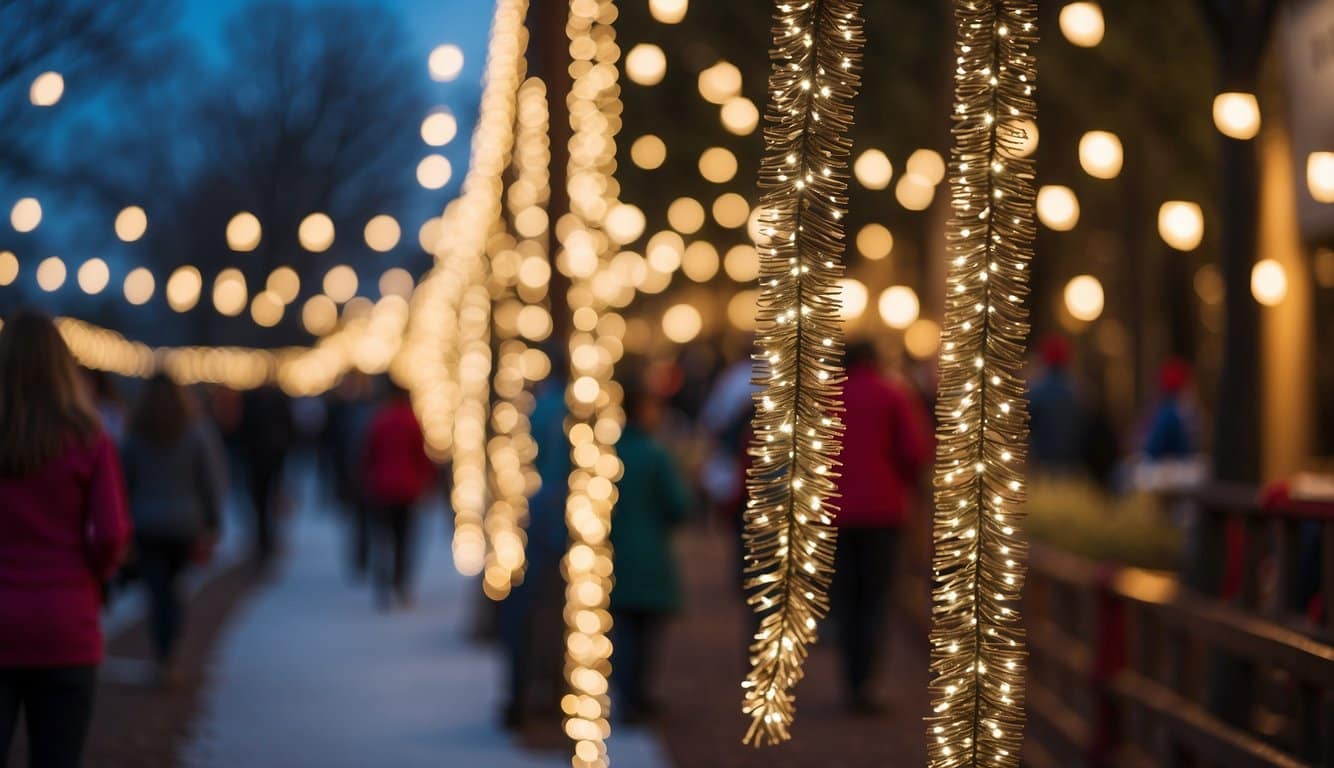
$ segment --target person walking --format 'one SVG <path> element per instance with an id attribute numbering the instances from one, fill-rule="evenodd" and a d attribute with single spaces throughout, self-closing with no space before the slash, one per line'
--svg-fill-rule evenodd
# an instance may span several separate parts
<path id="1" fill-rule="evenodd" d="M 1085 429 L 1085 411 L 1074 378 L 1070 372 L 1072 353 L 1070 342 L 1060 335 L 1049 335 L 1040 343 L 1041 371 L 1029 387 L 1030 437 L 1029 465 L 1034 472 L 1066 476 L 1083 470 L 1086 444 Z"/>
<path id="2" fill-rule="evenodd" d="M 840 510 L 834 521 L 837 527 L 836 568 L 831 589 L 831 609 L 838 628 L 844 678 L 850 707 L 858 713 L 873 714 L 882 708 L 870 688 L 885 645 L 886 625 L 901 529 L 905 526 L 933 448 L 925 413 L 910 385 L 881 375 L 874 347 L 868 343 L 853 343 L 847 349 L 847 377 L 843 387 L 844 431 L 837 484 Z"/>
<path id="3" fill-rule="evenodd" d="M 662 419 L 664 405 L 659 397 L 633 377 L 625 379 L 623 405 L 628 420 L 616 449 L 623 466 L 623 475 L 617 484 L 618 494 L 612 515 L 611 541 L 615 584 L 609 600 L 612 616 L 613 668 L 612 681 L 620 698 L 616 705 L 624 721 L 632 723 L 654 714 L 655 707 L 648 693 L 650 674 L 666 617 L 680 609 L 682 595 L 671 543 L 671 532 L 686 519 L 691 501 L 680 472 L 664 446 L 653 436 Z"/>
<path id="4" fill-rule="evenodd" d="M 54 323 L 47 316 L 26 310 L 13 313 L 0 331 L 0 502 L 0 764 L 6 763 L 20 711 L 26 722 L 30 763 L 35 768 L 77 768 L 80 764 L 94 705 L 97 666 L 104 656 L 100 624 L 101 588 L 119 565 L 132 535 L 120 465 L 114 442 L 102 429 L 71 354 Z"/>
<path id="5" fill-rule="evenodd" d="M 147 382 L 133 411 L 122 454 L 135 532 L 135 546 L 140 571 L 150 596 L 150 632 L 162 684 L 174 684 L 173 654 L 185 620 L 185 606 L 180 594 L 180 577 L 189 564 L 210 554 L 220 528 L 222 505 L 226 487 L 226 464 L 220 438 L 209 420 L 201 416 L 189 394 L 165 373 L 159 373 Z"/>
<path id="6" fill-rule="evenodd" d="M 291 405 L 287 397 L 274 386 L 265 386 L 245 393 L 242 399 L 242 410 L 238 438 L 239 447 L 246 457 L 248 472 L 248 482 L 253 514 L 253 557 L 262 568 L 268 566 L 277 548 L 277 514 L 282 502 L 282 481 L 285 462 L 293 440 L 294 429 Z"/>
<path id="7" fill-rule="evenodd" d="M 377 601 L 387 609 L 396 600 L 402 607 L 410 604 L 410 561 L 416 505 L 428 492 L 436 477 L 436 467 L 426 453 L 422 431 L 411 406 L 407 392 L 391 380 L 389 396 L 373 417 L 368 428 L 362 460 L 363 485 L 376 528 L 376 540 L 372 549 L 372 560 L 375 572 Z"/>

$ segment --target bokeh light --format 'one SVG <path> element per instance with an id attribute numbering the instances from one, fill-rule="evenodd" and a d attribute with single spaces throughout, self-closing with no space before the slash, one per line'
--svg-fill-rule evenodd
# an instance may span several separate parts
<path id="1" fill-rule="evenodd" d="M 721 147 L 711 147 L 702 153 L 699 160 L 699 170 L 702 177 L 711 182 L 720 184 L 730 181 L 737 173 L 737 159 L 731 151 Z"/>
<path id="2" fill-rule="evenodd" d="M 873 223 L 863 226 L 858 232 L 856 238 L 856 246 L 859 253 L 865 258 L 872 260 L 880 260 L 889 256 L 893 249 L 894 241 L 892 234 L 888 228 L 878 223 Z"/>
<path id="3" fill-rule="evenodd" d="M 866 286 L 858 280 L 851 278 L 840 278 L 837 283 L 839 295 L 839 317 L 845 321 L 852 321 L 861 317 L 864 313 L 868 302 L 869 296 Z"/>
<path id="4" fill-rule="evenodd" d="M 1045 185 L 1038 190 L 1036 201 L 1037 214 L 1042 223 L 1054 231 L 1063 232 L 1073 230 L 1078 223 L 1080 214 L 1079 203 L 1074 193 L 1069 187 L 1058 185 Z"/>
<path id="5" fill-rule="evenodd" d="M 45 107 L 54 106 L 62 98 L 65 86 L 63 77 L 60 73 L 52 71 L 40 73 L 31 83 L 29 95 L 31 103 L 36 106 Z"/>
<path id="6" fill-rule="evenodd" d="M 902 330 L 911 326 L 918 318 L 920 311 L 920 304 L 917 294 L 912 288 L 902 285 L 893 285 L 884 290 L 879 297 L 877 308 L 882 321 L 891 328 Z"/>
<path id="7" fill-rule="evenodd" d="M 411 273 L 400 267 L 392 267 L 383 272 L 378 283 L 381 296 L 397 296 L 404 299 L 409 299 L 414 291 L 415 281 Z"/>
<path id="8" fill-rule="evenodd" d="M 114 224 L 114 229 L 118 238 L 126 243 L 137 241 L 145 234 L 148 223 L 146 213 L 142 207 L 132 205 L 124 208 L 117 214 Z"/>
<path id="9" fill-rule="evenodd" d="M 1242 92 L 1225 92 L 1217 95 L 1213 103 L 1213 118 L 1217 129 L 1226 136 L 1240 140 L 1249 140 L 1257 135 L 1261 126 L 1261 115 L 1255 94 Z"/>
<path id="10" fill-rule="evenodd" d="M 750 282 L 756 280 L 759 274 L 759 262 L 758 253 L 754 246 L 742 244 L 734 246 L 727 251 L 724 257 L 724 270 L 729 278 L 737 282 Z"/>
<path id="11" fill-rule="evenodd" d="M 893 172 L 892 163 L 886 154 L 878 149 L 868 149 L 859 154 L 853 163 L 853 173 L 858 182 L 867 189 L 876 190 L 882 190 L 887 188 L 891 180 Z"/>
<path id="12" fill-rule="evenodd" d="M 1334 203 L 1334 151 L 1311 152 L 1307 157 L 1306 169 L 1307 187 L 1313 199 L 1321 203 Z"/>
<path id="13" fill-rule="evenodd" d="M 652 16 L 656 21 L 665 24 L 677 24 L 683 20 L 688 10 L 688 0 L 649 0 L 649 9 Z"/>
<path id="14" fill-rule="evenodd" d="M 442 189 L 449 181 L 452 176 L 452 167 L 448 159 L 439 154 L 430 154 L 423 158 L 417 166 L 416 176 L 419 184 L 424 188 L 430 190 Z"/>
<path id="15" fill-rule="evenodd" d="M 746 136 L 752 134 L 758 127 L 760 119 L 760 113 L 758 107 L 750 99 L 739 96 L 727 100 L 722 106 L 720 113 L 720 119 L 725 129 L 730 133 L 740 136 Z"/>
<path id="16" fill-rule="evenodd" d="M 102 258 L 92 258 L 82 264 L 77 273 L 76 277 L 78 285 L 86 294 L 93 295 L 101 293 L 109 283 L 110 275 L 107 263 Z"/>
<path id="17" fill-rule="evenodd" d="M 759 293 L 756 289 L 747 289 L 736 293 L 728 302 L 727 315 L 729 322 L 736 328 L 743 331 L 750 331 L 756 328 L 757 305 Z"/>
<path id="18" fill-rule="evenodd" d="M 1201 207 L 1197 203 L 1185 201 L 1168 201 L 1161 205 L 1158 216 L 1158 230 L 1161 238 L 1171 247 L 1180 251 L 1192 251 L 1198 247 L 1202 241 L 1204 230 L 1204 223 Z"/>
<path id="19" fill-rule="evenodd" d="M 262 235 L 262 227 L 257 217 L 249 212 L 242 211 L 234 215 L 230 220 L 226 228 L 226 238 L 229 246 L 233 251 L 242 252 L 251 252 L 259 245 Z"/>
<path id="20" fill-rule="evenodd" d="M 1102 41 L 1105 31 L 1105 24 L 1101 8 L 1096 2 L 1075 2 L 1066 5 L 1060 11 L 1058 23 L 1062 33 L 1069 42 L 1077 46 L 1088 48 L 1095 47 Z"/>
<path id="21" fill-rule="evenodd" d="M 926 178 L 916 174 L 908 173 L 900 177 L 895 187 L 895 198 L 905 209 L 913 211 L 923 211 L 930 207 L 935 195 L 935 186 Z"/>
<path id="22" fill-rule="evenodd" d="M 690 243 L 687 247 L 682 259 L 681 269 L 687 278 L 698 283 L 704 283 L 714 278 L 718 273 L 720 266 L 720 257 L 717 250 L 710 242 L 702 240 Z"/>
<path id="23" fill-rule="evenodd" d="M 715 199 L 712 205 L 712 214 L 714 219 L 720 226 L 730 229 L 736 229 L 744 226 L 750 214 L 749 204 L 745 197 L 737 193 L 728 192 L 721 195 Z"/>
<path id="24" fill-rule="evenodd" d="M 349 265 L 337 265 L 328 270 L 323 279 L 323 292 L 336 303 L 345 303 L 354 297 L 358 288 L 358 278 L 355 271 Z"/>
<path id="25" fill-rule="evenodd" d="M 36 273 L 36 280 L 39 288 L 47 292 L 54 292 L 64 285 L 67 275 L 67 269 L 63 261 L 58 256 L 52 256 L 40 261 Z"/>
<path id="26" fill-rule="evenodd" d="M 215 279 L 212 291 L 212 299 L 215 310 L 224 316 L 233 317 L 243 314 L 249 300 L 247 285 L 244 275 L 240 270 L 233 268 L 222 269 Z"/>
<path id="27" fill-rule="evenodd" d="M 1067 310 L 1075 319 L 1085 322 L 1091 322 L 1098 319 L 1102 314 L 1104 306 L 1104 293 L 1102 285 L 1098 279 L 1090 275 L 1079 275 L 1069 280 L 1063 291 L 1064 302 Z"/>
<path id="28" fill-rule="evenodd" d="M 335 229 L 333 221 L 328 215 L 321 212 L 317 212 L 308 215 L 300 223 L 298 230 L 298 238 L 302 247 L 311 252 L 318 253 L 328 250 L 333 244 L 335 237 Z"/>
<path id="29" fill-rule="evenodd" d="M 926 318 L 919 318 L 908 327 L 904 334 L 904 345 L 909 354 L 914 358 L 920 360 L 925 360 L 934 356 L 939 348 L 940 343 L 941 329 L 938 323 Z"/>
<path id="30" fill-rule="evenodd" d="M 31 232 L 39 226 L 42 219 L 42 209 L 38 200 L 30 196 L 17 200 L 11 210 L 10 219 L 12 227 L 16 232 L 23 233 Z"/>
<path id="31" fill-rule="evenodd" d="M 735 65 L 725 61 L 720 61 L 714 65 L 702 71 L 698 78 L 698 87 L 700 95 L 708 102 L 719 105 L 723 105 L 730 99 L 740 95 L 742 84 L 742 73 Z"/>
<path id="32" fill-rule="evenodd" d="M 1095 178 L 1107 180 L 1119 176 L 1123 163 L 1123 148 L 1118 136 L 1108 131 L 1088 131 L 1081 137 L 1078 149 L 1080 165 L 1085 172 Z"/>
<path id="33" fill-rule="evenodd" d="M 427 145 L 436 147 L 445 146 L 456 137 L 458 128 L 457 121 L 453 114 L 448 110 L 441 108 L 428 114 L 423 120 L 420 131 L 422 139 Z"/>
<path id="34" fill-rule="evenodd" d="M 250 307 L 252 320 L 259 326 L 267 328 L 276 326 L 281 320 L 286 307 L 280 298 L 268 291 L 262 291 L 254 297 Z"/>
<path id="35" fill-rule="evenodd" d="M 322 336 L 328 334 L 336 327 L 338 319 L 338 310 L 336 304 L 327 296 L 320 294 L 312 297 L 305 302 L 302 309 L 302 323 L 309 334 L 316 336 Z"/>
<path id="36" fill-rule="evenodd" d="M 702 330 L 702 318 L 698 310 L 691 304 L 676 304 L 667 309 L 662 318 L 662 327 L 664 335 L 670 340 L 679 344 L 685 344 L 696 338 Z"/>
<path id="37" fill-rule="evenodd" d="M 126 276 L 123 283 L 123 292 L 127 302 L 136 306 L 142 305 L 150 301 L 156 289 L 156 282 L 151 271 L 143 267 L 139 267 L 130 271 Z"/>
<path id="38" fill-rule="evenodd" d="M 661 82 L 665 77 L 667 65 L 666 57 L 663 51 L 659 46 L 648 43 L 640 43 L 631 48 L 626 56 L 624 64 L 626 74 L 632 82 L 646 86 L 652 86 Z"/>
<path id="39" fill-rule="evenodd" d="M 671 227 L 682 234 L 692 234 L 699 231 L 705 222 L 705 210 L 699 201 L 689 197 L 683 197 L 675 200 L 669 205 L 667 213 L 668 221 Z"/>
<path id="40" fill-rule="evenodd" d="M 18 277 L 20 266 L 19 262 L 15 254 L 9 251 L 0 251 L 0 286 L 7 286 L 12 284 Z"/>
<path id="41" fill-rule="evenodd" d="M 300 292 L 301 281 L 297 272 L 289 266 L 281 266 L 274 269 L 267 278 L 265 289 L 276 296 L 286 304 L 295 301 Z"/>
<path id="42" fill-rule="evenodd" d="M 1262 259 L 1253 266 L 1251 277 L 1251 291 L 1256 301 L 1265 306 L 1273 307 L 1281 303 L 1287 295 L 1288 283 L 1285 271 L 1281 264 L 1273 259 Z"/>
<path id="43" fill-rule="evenodd" d="M 442 44 L 433 49 L 428 58 L 428 68 L 432 79 L 439 82 L 449 82 L 455 80 L 460 74 L 464 65 L 464 54 L 458 46 L 453 44 Z"/>
<path id="44" fill-rule="evenodd" d="M 1012 153 L 1019 158 L 1029 157 L 1036 151 L 1040 142 L 1040 131 L 1037 125 L 1033 120 L 1025 118 L 1009 122 L 1010 129 L 1005 146 L 1011 149 Z"/>
<path id="45" fill-rule="evenodd" d="M 634 242 L 642 236 L 646 225 L 646 218 L 642 210 L 634 205 L 626 203 L 618 203 L 609 210 L 603 224 L 606 232 L 613 242 L 622 245 Z"/>
<path id="46" fill-rule="evenodd" d="M 377 252 L 388 252 L 397 246 L 401 238 L 401 227 L 395 218 L 386 214 L 381 214 L 373 217 L 368 221 L 364 229 L 364 238 L 368 247 Z"/>
<path id="47" fill-rule="evenodd" d="M 654 170 L 662 166 L 666 158 L 666 146 L 662 139 L 655 135 L 649 134 L 640 137 L 633 142 L 630 149 L 631 159 L 636 166 L 645 170 Z"/>
<path id="48" fill-rule="evenodd" d="M 941 154 L 929 148 L 922 148 L 914 151 L 907 160 L 905 167 L 907 174 L 920 176 L 933 186 L 938 184 L 943 180 L 946 170 L 946 166 Z"/>
<path id="49" fill-rule="evenodd" d="M 178 268 L 172 272 L 166 283 L 165 292 L 169 306 L 178 313 L 184 313 L 194 308 L 198 304 L 203 284 L 202 277 L 198 269 L 192 266 L 187 265 Z"/>

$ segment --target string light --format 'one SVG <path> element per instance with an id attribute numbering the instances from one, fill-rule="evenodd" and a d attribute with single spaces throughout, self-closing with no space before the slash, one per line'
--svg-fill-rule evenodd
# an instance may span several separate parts
<path id="1" fill-rule="evenodd" d="M 1123 162 L 1123 152 L 1121 143 L 1116 134 L 1105 131 L 1088 131 L 1081 137 L 1078 149 L 1080 164 L 1084 171 L 1094 178 L 1103 179 L 1113 179 L 1120 173 Z"/>
<path id="2" fill-rule="evenodd" d="M 142 237 L 146 231 L 148 222 L 144 209 L 138 206 L 128 206 L 119 212 L 114 223 L 115 232 L 118 238 L 126 243 L 136 241 Z"/>
<path id="3" fill-rule="evenodd" d="M 1063 296 L 1066 307 L 1072 317 L 1083 322 L 1093 322 L 1101 315 L 1104 307 L 1104 293 L 1101 283 L 1094 277 L 1090 275 L 1080 275 L 1071 279 L 1064 288 Z"/>
<path id="4" fill-rule="evenodd" d="M 166 284 L 166 294 L 169 306 L 176 312 L 181 313 L 187 312 L 197 304 L 202 288 L 202 276 L 197 268 L 186 265 L 178 268 L 170 275 Z"/>
<path id="5" fill-rule="evenodd" d="M 1226 92 L 1216 95 L 1213 104 L 1213 118 L 1217 129 L 1226 136 L 1240 140 L 1248 140 L 1254 138 L 1259 132 L 1261 125 L 1261 115 L 1256 97 L 1253 93 L 1237 92 Z"/>
<path id="6" fill-rule="evenodd" d="M 464 64 L 464 56 L 462 50 L 455 44 L 441 44 L 431 51 L 428 58 L 428 69 L 432 79 L 439 82 L 449 82 L 455 80 L 461 72 Z"/>
<path id="7" fill-rule="evenodd" d="M 1307 186 L 1313 200 L 1322 203 L 1334 203 L 1334 151 L 1311 152 L 1307 159 L 1306 170 Z"/>
<path id="8" fill-rule="evenodd" d="M 41 107 L 50 107 L 58 103 L 63 95 L 65 86 L 63 77 L 59 72 L 49 71 L 39 74 L 31 83 L 29 95 L 32 104 Z"/>
<path id="9" fill-rule="evenodd" d="M 1202 210 L 1199 204 L 1187 201 L 1169 201 L 1161 204 L 1158 216 L 1158 231 L 1164 242 L 1174 249 L 1187 252 L 1195 250 L 1203 240 L 1204 224 Z"/>
<path id="10" fill-rule="evenodd" d="M 96 295 L 102 292 L 108 284 L 110 276 L 108 267 L 105 261 L 99 258 L 92 258 L 81 265 L 77 273 L 77 281 L 81 290 L 90 295 Z"/>
<path id="11" fill-rule="evenodd" d="M 62 259 L 56 256 L 44 258 L 39 264 L 36 273 L 36 280 L 39 288 L 47 292 L 54 292 L 64 285 L 67 275 L 67 269 Z"/>
<path id="12" fill-rule="evenodd" d="M 856 239 L 856 248 L 861 255 L 870 260 L 881 260 L 888 257 L 892 251 L 894 243 L 893 235 L 888 228 L 881 224 L 873 223 L 866 225 L 859 230 Z"/>
<path id="13" fill-rule="evenodd" d="M 226 229 L 226 239 L 230 248 L 234 251 L 241 252 L 249 252 L 254 250 L 259 244 L 262 234 L 262 227 L 257 217 L 252 213 L 243 211 L 236 214 L 230 219 Z"/>
<path id="14" fill-rule="evenodd" d="M 1252 293 L 1257 302 L 1265 306 L 1271 307 L 1279 305 L 1284 299 L 1287 293 L 1288 283 L 1285 271 L 1282 265 L 1276 259 L 1262 259 L 1253 266 L 1251 277 L 1251 287 Z"/>
<path id="15" fill-rule="evenodd" d="M 887 326 L 900 330 L 909 328 L 918 318 L 920 310 L 920 303 L 916 293 L 913 289 L 907 286 L 895 285 L 887 288 L 879 297 L 877 308 L 880 316 Z"/>
<path id="16" fill-rule="evenodd" d="M 368 247 L 375 251 L 383 253 L 391 250 L 397 246 L 401 238 L 401 228 L 396 220 L 391 216 L 384 213 L 373 217 L 367 222 L 363 233 L 365 241 Z"/>
<path id="17" fill-rule="evenodd" d="M 16 232 L 27 233 L 37 229 L 42 219 L 42 209 L 38 200 L 30 197 L 18 199 L 11 210 L 10 219 L 11 225 Z"/>
<path id="18" fill-rule="evenodd" d="M 1018 767 L 1023 725 L 1024 633 L 1018 610 L 1027 549 L 1020 533 L 1027 420 L 1023 368 L 1024 342 L 1028 327 L 1024 302 L 1034 234 L 1033 163 L 1019 154 L 1025 140 L 1016 126 L 1034 118 L 1036 4 L 1031 0 L 972 0 L 955 4 L 956 40 L 954 147 L 951 163 L 951 216 L 947 232 L 949 263 L 945 323 L 940 354 L 939 423 L 935 486 L 932 629 L 931 633 L 932 709 L 928 719 L 928 764 L 934 768 Z"/>
<path id="19" fill-rule="evenodd" d="M 127 273 L 123 283 L 123 293 L 128 303 L 137 306 L 145 304 L 151 299 L 156 287 L 154 278 L 151 271 L 143 267 L 138 267 Z"/>
<path id="20" fill-rule="evenodd" d="M 19 262 L 15 254 L 9 251 L 0 251 L 0 286 L 6 286 L 10 285 L 17 279 L 20 268 Z"/>
<path id="21" fill-rule="evenodd" d="M 610 615 L 608 608 L 613 572 L 609 538 L 616 487 L 622 468 L 615 449 L 624 422 L 619 387 L 612 382 L 614 364 L 622 354 L 626 324 L 612 308 L 612 301 L 633 296 L 614 266 L 619 256 L 601 222 L 615 204 L 616 133 L 622 122 L 614 21 L 618 12 L 614 0 L 582 0 L 570 3 L 567 25 L 573 82 L 568 97 L 570 128 L 567 186 L 570 202 L 568 226 L 556 227 L 561 248 L 556 265 L 571 279 L 568 300 L 573 325 L 569 341 L 570 378 L 566 399 L 570 414 L 566 422 L 572 462 L 565 516 L 571 539 L 563 564 L 566 581 L 564 617 L 566 627 L 565 668 L 568 692 L 561 700 L 566 733 L 573 743 L 572 768 L 604 768 L 609 765 L 606 742 L 610 734 L 608 682 L 611 670 Z"/>
<path id="22" fill-rule="evenodd" d="M 757 746 L 788 740 L 794 712 L 794 688 L 819 621 L 828 608 L 827 588 L 834 565 L 834 474 L 842 430 L 837 414 L 842 344 L 837 281 L 841 275 L 842 221 L 845 214 L 852 102 L 858 88 L 863 36 L 859 1 L 843 0 L 776 1 L 765 153 L 760 173 L 761 202 L 756 241 L 760 248 L 760 296 L 757 315 L 756 380 L 765 386 L 757 402 L 745 526 L 748 599 L 760 622 L 750 649 L 751 669 L 744 684 L 743 712 L 752 719 L 743 740 Z"/>

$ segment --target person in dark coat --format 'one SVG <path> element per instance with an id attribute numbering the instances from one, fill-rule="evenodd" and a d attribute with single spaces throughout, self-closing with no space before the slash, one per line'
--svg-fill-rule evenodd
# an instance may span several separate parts
<path id="1" fill-rule="evenodd" d="M 163 683 L 174 683 L 173 653 L 185 622 L 185 602 L 180 593 L 180 580 L 188 564 L 209 554 L 220 530 L 222 504 L 226 489 L 226 460 L 220 437 L 210 420 L 200 415 L 190 395 L 163 372 L 148 381 L 131 416 L 129 430 L 122 451 L 131 511 L 136 531 L 136 550 L 139 567 L 150 597 L 150 632 Z"/>
<path id="2" fill-rule="evenodd" d="M 613 513 L 610 540 L 613 550 L 614 587 L 609 601 L 612 615 L 613 669 L 612 682 L 620 696 L 617 706 L 624 720 L 632 722 L 652 713 L 654 707 L 648 695 L 648 681 L 666 617 L 678 611 L 683 598 L 671 543 L 672 531 L 688 517 L 690 497 L 680 473 L 668 451 L 653 435 L 663 416 L 663 401 L 636 379 L 626 379 L 623 404 L 628 420 L 616 450 L 624 468 Z"/>
<path id="3" fill-rule="evenodd" d="M 1030 464 L 1035 471 L 1060 474 L 1076 472 L 1083 470 L 1086 445 L 1085 432 L 1085 411 L 1070 372 L 1071 350 L 1069 342 L 1061 336 L 1052 335 L 1045 338 L 1040 345 L 1042 371 L 1031 384 L 1028 397 L 1030 416 Z"/>
<path id="4" fill-rule="evenodd" d="M 45 768 L 79 768 L 93 711 L 97 668 L 104 655 L 100 618 L 102 585 L 112 576 L 127 550 L 132 527 L 126 506 L 123 478 L 115 444 L 100 425 L 71 354 L 54 323 L 45 315 L 21 310 L 9 316 L 0 332 L 0 765 L 6 764 L 20 712 L 26 723 L 31 764 Z"/>
<path id="5" fill-rule="evenodd" d="M 287 397 L 275 387 L 267 386 L 245 393 L 242 400 L 242 410 L 238 441 L 248 465 L 248 484 L 253 514 L 254 557 L 260 565 L 268 565 L 277 547 L 276 518 L 281 499 L 281 481 L 287 455 L 293 439 L 294 429 L 290 403 Z"/>
<path id="6" fill-rule="evenodd" d="M 854 343 L 847 348 L 847 377 L 843 387 L 845 425 L 837 484 L 839 512 L 834 521 L 837 528 L 836 569 L 831 588 L 831 608 L 838 627 L 844 678 L 851 708 L 869 714 L 881 708 L 869 688 L 886 645 L 886 626 L 901 530 L 907 522 L 934 448 L 928 418 L 909 382 L 886 378 L 880 371 L 874 347 L 868 343 Z"/>

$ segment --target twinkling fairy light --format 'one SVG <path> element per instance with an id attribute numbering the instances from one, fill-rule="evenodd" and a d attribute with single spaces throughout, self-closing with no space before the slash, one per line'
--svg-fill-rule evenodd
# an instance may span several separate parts
<path id="1" fill-rule="evenodd" d="M 606 741 L 610 734 L 608 687 L 611 657 L 609 598 L 612 586 L 611 515 L 623 466 L 614 450 L 624 423 L 619 386 L 612 381 L 614 363 L 624 354 L 621 339 L 625 325 L 611 305 L 623 281 L 611 267 L 615 244 L 604 229 L 607 215 L 617 203 L 615 136 L 621 123 L 617 61 L 620 54 L 613 25 L 618 10 L 613 0 L 572 0 L 567 26 L 572 84 L 567 100 L 571 130 L 567 186 L 571 203 L 569 225 L 556 227 L 562 247 L 556 264 L 571 280 L 567 301 L 572 312 L 572 331 L 569 342 L 570 382 L 566 398 L 570 413 L 567 422 L 572 464 L 566 513 L 571 542 L 562 566 L 566 579 L 566 675 L 570 691 L 562 698 L 566 733 L 574 743 L 573 768 L 603 768 L 609 764 Z"/>
<path id="2" fill-rule="evenodd" d="M 526 557 L 525 525 L 528 517 L 528 499 L 541 483 L 533 465 L 538 449 L 531 433 L 529 417 L 535 402 L 526 384 L 549 372 L 550 366 L 543 352 L 527 343 L 545 340 L 552 327 L 546 299 L 549 270 L 547 256 L 550 147 L 547 93 L 543 80 L 531 77 L 520 86 L 512 167 L 514 176 L 506 194 L 511 227 L 523 239 L 493 238 L 491 260 L 492 315 L 495 357 L 489 440 L 487 444 L 488 479 L 491 501 L 483 524 L 488 543 L 482 588 L 489 598 L 501 600 L 523 579 Z"/>
<path id="3" fill-rule="evenodd" d="M 752 719 L 744 741 L 759 746 L 788 740 L 795 699 L 790 689 L 800 680 L 808 646 L 815 641 L 817 622 L 828 608 L 827 588 L 833 568 L 835 474 L 842 430 L 838 414 L 842 343 L 837 280 L 842 274 L 843 233 L 852 100 L 857 90 L 863 38 L 859 3 L 852 0 L 779 1 L 776 6 L 765 157 L 760 173 L 762 225 L 756 381 L 764 387 L 757 400 L 745 534 L 749 599 L 761 620 L 751 648 L 751 670 L 744 684 L 744 710 Z"/>
<path id="4" fill-rule="evenodd" d="M 933 768 L 1018 765 L 1023 729 L 1024 634 L 1018 609 L 1027 552 L 1020 532 L 1027 419 L 1022 364 L 1028 327 L 1024 305 L 1034 229 L 1033 162 L 1023 156 L 1023 125 L 1035 124 L 1036 4 L 1030 0 L 960 0 L 956 3 L 955 144 L 951 165 L 952 212 L 947 235 L 950 262 L 940 360 L 938 453 L 935 480 L 933 629 L 931 639 L 933 709 L 928 718 L 929 762 Z"/>

